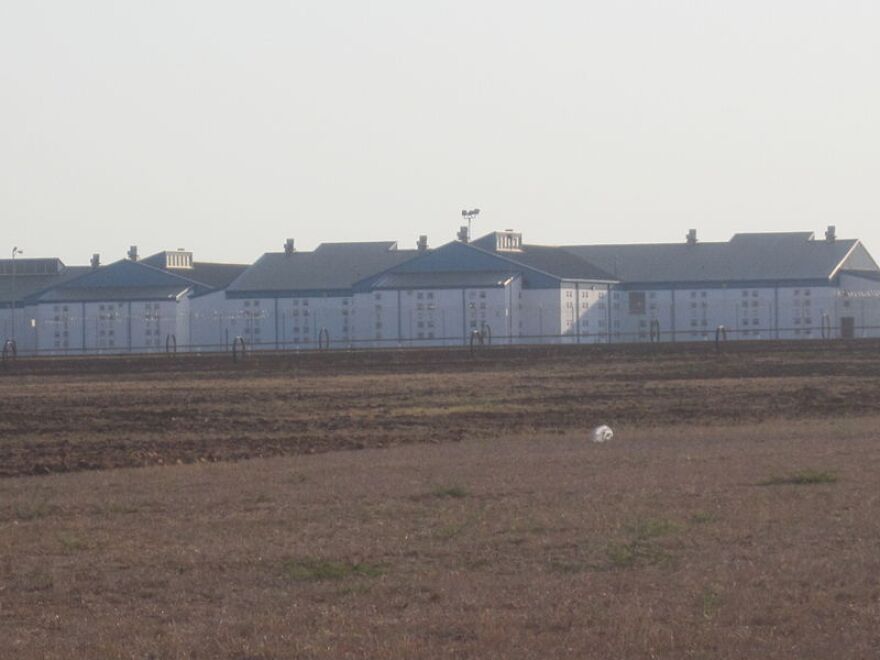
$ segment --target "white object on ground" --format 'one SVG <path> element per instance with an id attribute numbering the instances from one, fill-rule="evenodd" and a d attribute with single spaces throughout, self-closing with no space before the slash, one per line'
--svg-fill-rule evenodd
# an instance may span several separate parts
<path id="1" fill-rule="evenodd" d="M 606 425 L 600 425 L 591 432 L 590 438 L 592 442 L 606 442 L 612 440 L 614 435 L 612 429 Z"/>

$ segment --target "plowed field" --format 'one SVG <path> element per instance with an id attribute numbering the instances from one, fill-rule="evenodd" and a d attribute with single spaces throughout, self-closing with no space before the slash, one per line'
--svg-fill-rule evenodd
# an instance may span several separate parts
<path id="1" fill-rule="evenodd" d="M 0 476 L 223 460 L 490 437 L 513 432 L 584 432 L 602 422 L 613 427 L 744 423 L 764 420 L 857 416 L 880 412 L 880 343 L 815 344 L 728 345 L 718 354 L 712 345 L 616 348 L 575 347 L 492 349 L 473 355 L 464 350 L 313 354 L 252 354 L 236 364 L 229 355 L 170 357 L 20 360 L 0 370 Z"/>

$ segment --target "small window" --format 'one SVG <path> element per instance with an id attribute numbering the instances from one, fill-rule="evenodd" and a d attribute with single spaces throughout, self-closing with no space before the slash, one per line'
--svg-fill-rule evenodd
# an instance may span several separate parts
<path id="1" fill-rule="evenodd" d="M 644 314 L 646 310 L 645 303 L 645 292 L 629 292 L 629 314 Z"/>

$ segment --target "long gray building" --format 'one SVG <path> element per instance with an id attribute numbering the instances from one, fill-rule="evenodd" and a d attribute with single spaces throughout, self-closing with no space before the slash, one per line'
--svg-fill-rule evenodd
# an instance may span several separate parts
<path id="1" fill-rule="evenodd" d="M 20 354 L 62 354 L 228 350 L 236 340 L 256 349 L 293 350 L 411 346 L 461 346 L 477 338 L 499 344 L 709 341 L 721 333 L 729 340 L 851 338 L 880 336 L 880 268 L 858 239 L 839 239 L 831 226 L 821 238 L 807 232 L 737 234 L 725 242 L 700 242 L 693 231 L 676 244 L 578 245 L 550 246 L 526 243 L 520 233 L 510 230 L 493 232 L 471 241 L 464 232 L 458 239 L 430 249 L 424 236 L 413 249 L 402 249 L 393 241 L 321 244 L 313 251 L 297 251 L 290 239 L 279 252 L 267 252 L 251 266 L 198 262 L 186 250 L 167 251 L 139 260 L 134 248 L 126 258 L 107 265 L 67 266 L 57 259 L 0 259 L 0 340 L 14 340 Z"/>

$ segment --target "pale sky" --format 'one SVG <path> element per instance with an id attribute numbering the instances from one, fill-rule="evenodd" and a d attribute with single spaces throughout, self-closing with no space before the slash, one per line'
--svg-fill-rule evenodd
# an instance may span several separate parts
<path id="1" fill-rule="evenodd" d="M 0 257 L 18 245 L 30 256 L 59 256 L 68 264 L 85 264 L 94 251 L 108 264 L 136 243 L 142 255 L 185 246 L 200 260 L 249 262 L 293 237 L 301 250 L 323 241 L 394 240 L 409 248 L 423 232 L 433 247 L 454 239 L 463 208 L 481 208 L 474 235 L 508 227 L 522 231 L 526 242 L 554 244 L 683 241 L 687 228 L 696 227 L 702 240 L 724 240 L 737 231 L 813 230 L 835 223 L 840 237 L 859 237 L 880 259 L 880 3 L 875 0 L 579 1 L 470 0 L 427 3 L 409 0 L 261 1 L 0 0 Z"/>

